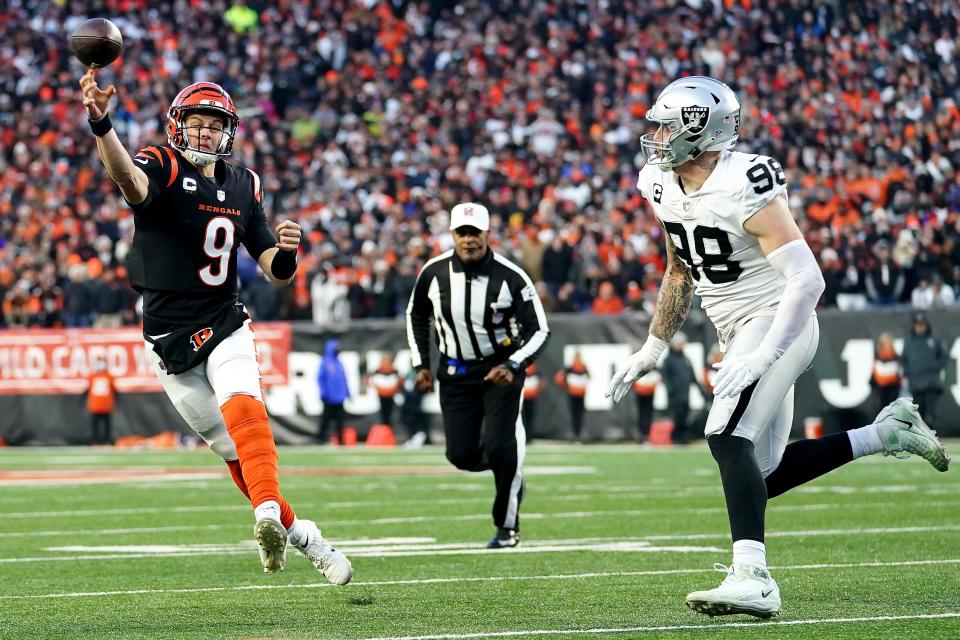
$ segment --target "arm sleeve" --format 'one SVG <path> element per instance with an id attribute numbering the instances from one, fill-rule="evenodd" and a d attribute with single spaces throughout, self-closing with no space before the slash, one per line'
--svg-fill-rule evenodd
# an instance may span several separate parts
<path id="1" fill-rule="evenodd" d="M 433 311 L 433 304 L 428 294 L 429 290 L 435 279 L 432 273 L 428 273 L 429 269 L 423 269 L 419 275 L 409 301 L 406 314 L 406 323 L 408 343 L 411 353 L 411 363 L 414 369 L 430 368 L 430 321 Z"/>
<path id="2" fill-rule="evenodd" d="M 781 357 L 799 335 L 813 313 L 825 285 L 820 269 L 812 252 L 804 240 L 796 239 L 783 245 L 767 255 L 768 262 L 786 279 L 786 286 L 775 315 L 774 320 L 760 346 L 773 349 Z"/>
<path id="3" fill-rule="evenodd" d="M 521 271 L 517 272 L 516 287 L 520 290 L 513 292 L 514 300 L 519 300 L 515 316 L 520 328 L 520 333 L 523 340 L 523 346 L 511 355 L 509 359 L 519 364 L 522 369 L 533 362 L 546 345 L 550 333 L 545 312 L 536 290 L 533 284 L 525 273 Z"/>
<path id="4" fill-rule="evenodd" d="M 259 176 L 254 172 L 248 169 L 251 179 L 251 188 L 254 200 L 253 210 L 244 233 L 243 243 L 249 253 L 254 260 L 258 260 L 263 252 L 267 249 L 275 246 L 277 241 L 268 224 L 266 214 L 262 206 L 262 190 Z"/>
<path id="5" fill-rule="evenodd" d="M 127 202 L 128 206 L 135 211 L 141 211 L 147 208 L 159 195 L 173 184 L 179 173 L 179 163 L 173 151 L 166 147 L 147 147 L 139 151 L 134 158 L 134 162 L 146 175 L 148 179 L 148 192 L 146 198 L 141 202 L 135 205 Z"/>

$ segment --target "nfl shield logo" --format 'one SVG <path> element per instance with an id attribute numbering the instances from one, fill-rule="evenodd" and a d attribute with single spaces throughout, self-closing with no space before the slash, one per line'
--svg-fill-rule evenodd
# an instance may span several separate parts
<path id="1" fill-rule="evenodd" d="M 225 200 L 225 192 L 222 190 L 218 190 L 217 193 L 217 197 L 220 202 L 224 202 Z"/>
<path id="2" fill-rule="evenodd" d="M 494 312 L 491 317 L 491 320 L 493 324 L 500 324 L 503 320 L 503 314 L 500 312 Z"/>
<path id="3" fill-rule="evenodd" d="M 447 374 L 451 376 L 455 375 L 456 373 L 456 367 L 452 365 L 449 365 L 447 369 Z"/>
<path id="4" fill-rule="evenodd" d="M 709 114 L 709 108 L 701 106 L 681 107 L 681 119 L 684 126 L 689 125 L 689 133 L 700 133 L 706 126 Z"/>

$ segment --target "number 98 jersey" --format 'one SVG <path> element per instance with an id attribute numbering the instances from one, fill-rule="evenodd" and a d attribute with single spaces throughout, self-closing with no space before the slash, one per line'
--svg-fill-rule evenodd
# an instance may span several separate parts
<path id="1" fill-rule="evenodd" d="M 217 162 L 214 178 L 206 177 L 173 148 L 165 146 L 144 148 L 133 159 L 149 178 L 147 198 L 134 206 L 135 234 L 127 264 L 132 286 L 144 294 L 144 317 L 152 320 L 176 324 L 187 324 L 200 321 L 238 300 L 237 249 L 241 242 L 256 261 L 266 248 L 275 246 L 276 240 L 269 228 L 261 203 L 260 178 L 252 171 L 221 160 Z"/>
<path id="2" fill-rule="evenodd" d="M 676 249 L 676 255 L 689 266 L 704 310 L 717 329 L 721 344 L 725 344 L 742 323 L 755 316 L 773 315 L 784 290 L 785 280 L 768 262 L 756 237 L 744 230 L 744 223 L 776 197 L 787 197 L 786 178 L 780 163 L 765 156 L 723 150 L 713 171 L 698 192 L 687 193 L 680 187 L 677 174 L 648 165 L 640 171 L 637 187 L 663 225 Z"/>

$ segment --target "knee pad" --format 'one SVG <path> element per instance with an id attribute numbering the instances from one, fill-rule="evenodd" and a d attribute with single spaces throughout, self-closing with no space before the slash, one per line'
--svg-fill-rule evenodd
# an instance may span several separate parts
<path id="1" fill-rule="evenodd" d="M 750 440 L 738 436 L 720 435 L 710 435 L 707 440 L 711 452 L 721 471 L 745 464 L 757 465 L 754 453 L 754 445 Z"/>
<path id="2" fill-rule="evenodd" d="M 238 456 L 236 450 L 235 443 L 229 435 L 224 424 L 220 423 L 211 429 L 198 434 L 208 445 L 211 450 L 225 461 L 237 460 Z"/>

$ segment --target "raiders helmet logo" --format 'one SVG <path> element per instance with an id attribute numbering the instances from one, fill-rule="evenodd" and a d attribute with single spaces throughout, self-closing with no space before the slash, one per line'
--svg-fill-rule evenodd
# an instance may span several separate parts
<path id="1" fill-rule="evenodd" d="M 203 344 L 211 338 L 213 334 L 213 331 L 211 327 L 207 327 L 191 335 L 189 339 L 194 351 L 199 351 Z"/>
<path id="2" fill-rule="evenodd" d="M 709 108 L 701 106 L 681 107 L 681 119 L 684 126 L 689 125 L 689 133 L 700 133 L 706 126 L 709 115 Z"/>

